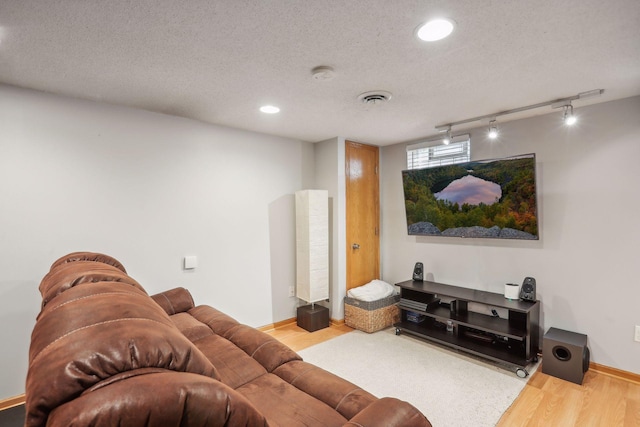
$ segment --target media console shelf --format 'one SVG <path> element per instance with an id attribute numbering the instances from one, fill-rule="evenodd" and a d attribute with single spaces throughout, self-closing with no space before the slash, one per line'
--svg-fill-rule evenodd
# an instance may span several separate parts
<path id="1" fill-rule="evenodd" d="M 533 302 L 507 299 L 501 294 L 426 281 L 407 281 L 396 284 L 402 293 L 399 305 L 401 313 L 400 322 L 395 325 L 397 335 L 404 332 L 513 367 L 520 378 L 528 376 L 527 365 L 538 360 L 539 336 L 540 301 Z M 504 312 L 506 308 L 508 314 L 506 318 L 498 316 L 498 310 Z M 481 310 L 473 311 L 468 307 L 475 304 Z M 493 316 L 478 311 L 493 312 Z"/>

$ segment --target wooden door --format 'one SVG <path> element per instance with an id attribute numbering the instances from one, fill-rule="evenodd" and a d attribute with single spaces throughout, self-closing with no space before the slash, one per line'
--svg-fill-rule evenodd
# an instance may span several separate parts
<path id="1" fill-rule="evenodd" d="M 345 161 L 346 165 L 346 209 L 347 263 L 347 277 L 346 284 L 347 290 L 367 283 L 374 279 L 379 279 L 379 184 L 378 171 L 379 151 L 377 147 L 346 141 Z"/>

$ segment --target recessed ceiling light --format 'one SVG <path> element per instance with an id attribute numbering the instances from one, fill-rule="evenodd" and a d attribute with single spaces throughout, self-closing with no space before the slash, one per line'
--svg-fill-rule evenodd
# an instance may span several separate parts
<path id="1" fill-rule="evenodd" d="M 455 25 L 454 21 L 449 19 L 442 18 L 438 19 L 435 19 L 428 22 L 419 27 L 417 31 L 417 37 L 424 41 L 435 41 L 440 40 L 448 36 L 453 32 Z"/>
<path id="2" fill-rule="evenodd" d="M 280 108 L 270 105 L 267 105 L 260 107 L 260 111 L 267 114 L 275 114 L 280 112 Z"/>

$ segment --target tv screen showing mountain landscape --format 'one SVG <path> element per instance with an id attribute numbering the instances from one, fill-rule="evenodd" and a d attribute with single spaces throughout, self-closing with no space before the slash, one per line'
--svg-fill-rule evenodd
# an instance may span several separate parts
<path id="1" fill-rule="evenodd" d="M 409 235 L 493 238 L 537 240 L 538 236 L 537 203 L 535 169 L 535 153 L 501 159 L 478 161 L 420 169 L 407 170 L 402 172 L 407 223 Z"/>

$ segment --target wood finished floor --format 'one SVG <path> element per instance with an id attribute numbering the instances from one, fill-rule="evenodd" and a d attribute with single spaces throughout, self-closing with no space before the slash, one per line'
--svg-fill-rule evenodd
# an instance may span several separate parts
<path id="1" fill-rule="evenodd" d="M 586 373 L 583 384 L 579 385 L 544 374 L 539 369 L 533 375 L 519 396 L 501 418 L 496 427 L 640 427 L 640 384 L 591 370 Z M 266 332 L 296 351 L 303 349 L 354 330 L 345 325 L 332 325 L 328 328 L 310 333 L 293 323 Z"/>
<path id="2" fill-rule="evenodd" d="M 534 374 L 511 407 L 503 415 L 497 427 L 571 426 L 590 427 L 640 427 L 640 384 L 591 370 L 586 373 L 582 386 L 538 372 Z"/>
<path id="3" fill-rule="evenodd" d="M 313 332 L 308 332 L 302 328 L 298 327 L 296 323 L 291 323 L 265 332 L 272 336 L 295 351 L 299 351 L 314 345 L 328 340 L 352 331 L 353 329 L 343 324 L 339 325 L 332 325 L 328 328 L 321 329 Z"/>

